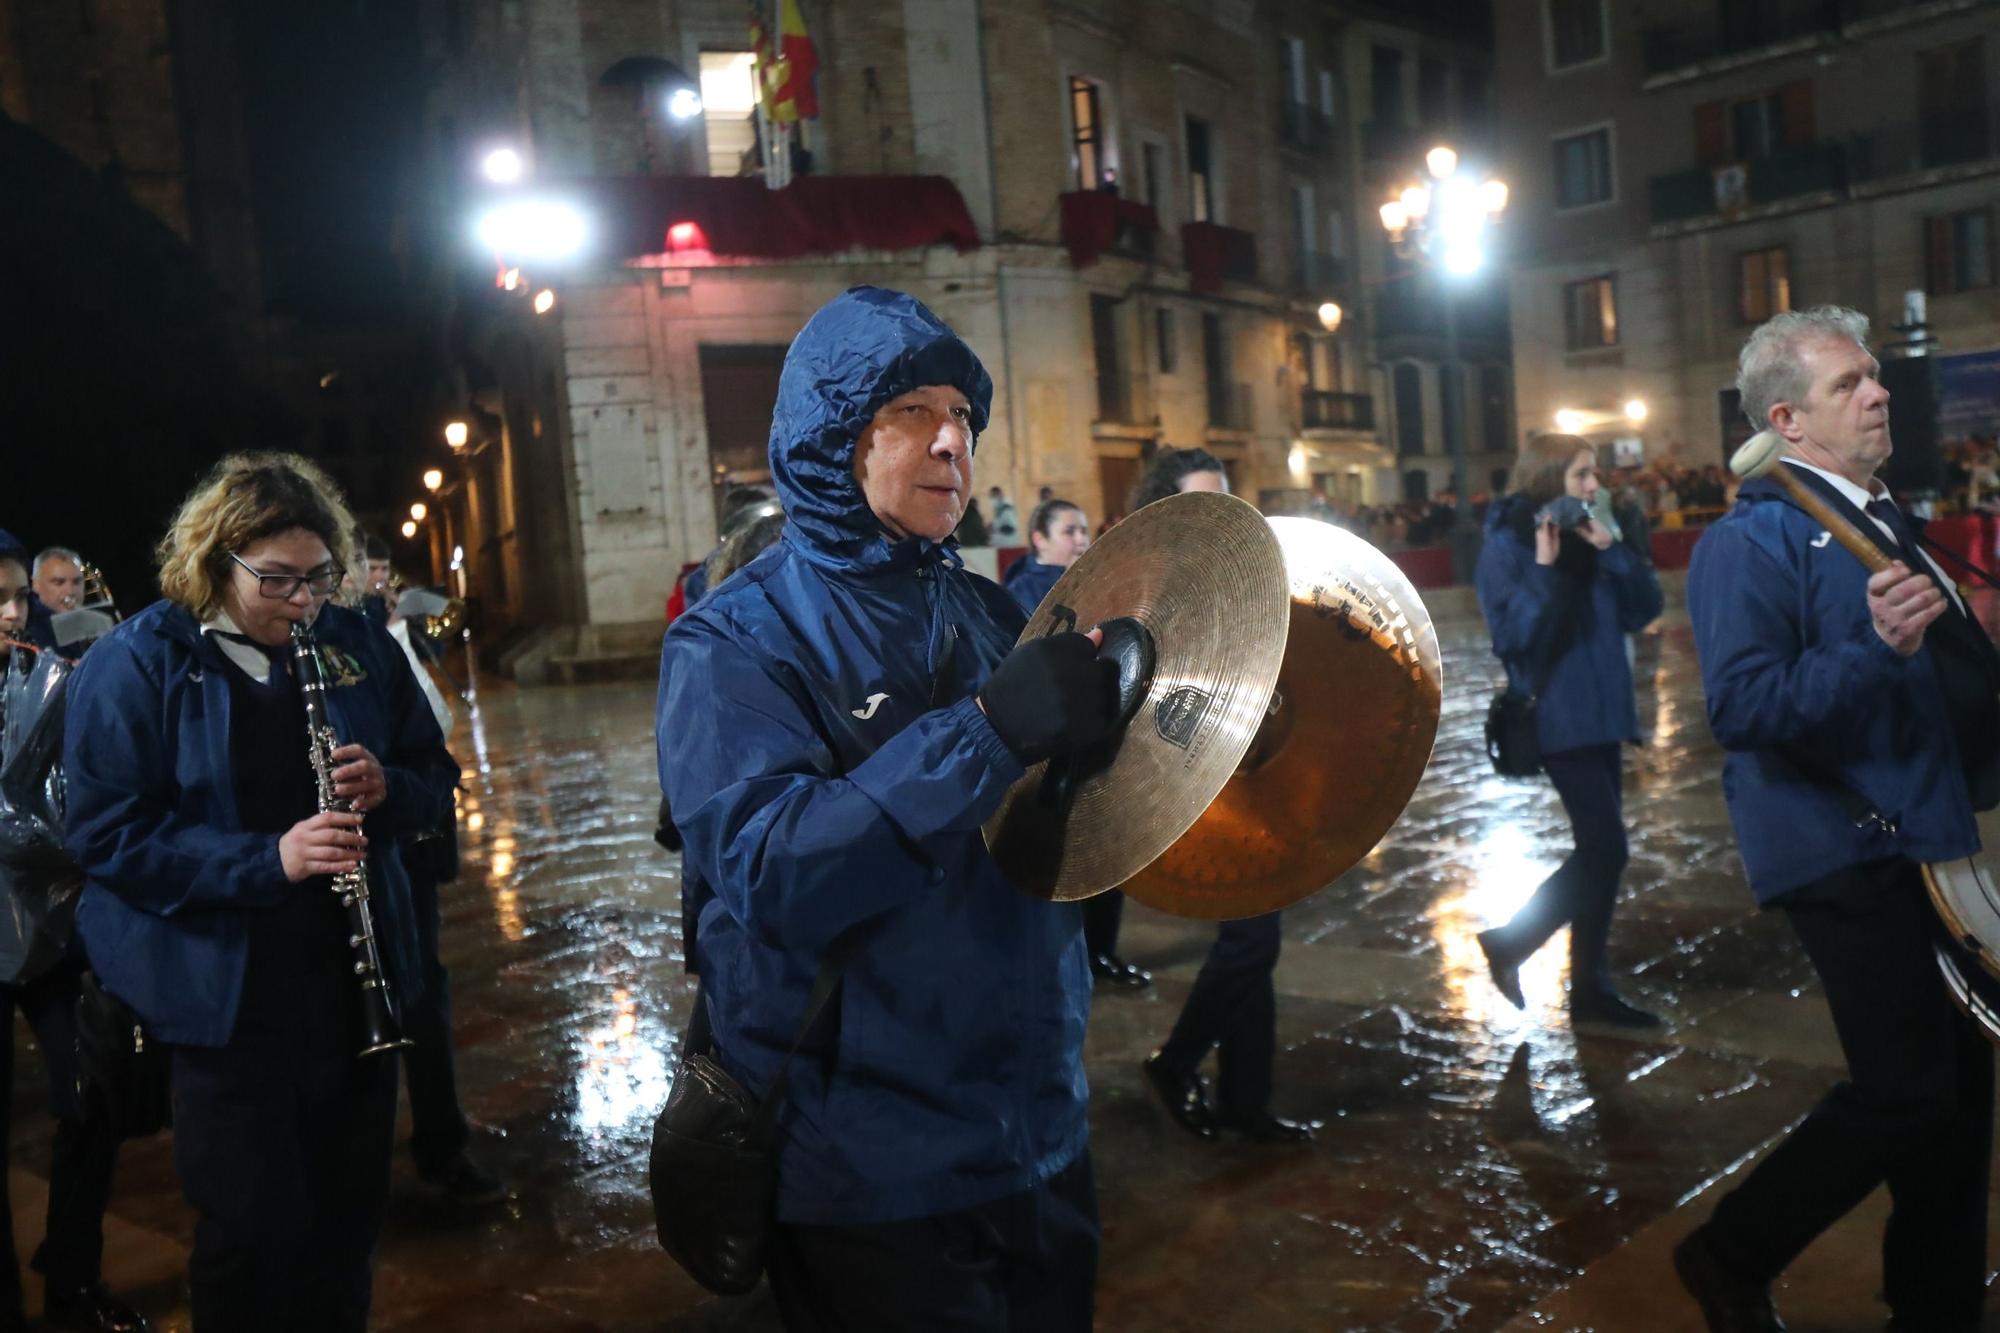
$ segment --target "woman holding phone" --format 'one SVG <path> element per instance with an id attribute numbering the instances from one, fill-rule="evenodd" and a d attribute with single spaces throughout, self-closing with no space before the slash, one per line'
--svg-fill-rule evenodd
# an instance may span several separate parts
<path id="1" fill-rule="evenodd" d="M 1639 740 L 1633 681 L 1625 636 L 1650 624 L 1662 611 L 1662 591 L 1648 555 L 1619 536 L 1600 495 L 1596 449 L 1587 439 L 1552 433 L 1529 439 L 1516 461 L 1510 491 L 1490 511 L 1476 577 L 1479 604 L 1512 689 L 1536 699 L 1535 722 L 1541 758 L 1573 828 L 1574 850 L 1511 920 L 1478 936 L 1495 986 L 1516 1007 L 1526 1007 L 1518 970 L 1562 926 L 1570 926 L 1571 1020 L 1627 1027 L 1655 1027 L 1660 1019 L 1620 998 L 1608 967 L 1607 944 L 1619 883 L 1628 855 L 1622 815 L 1622 745 Z"/>

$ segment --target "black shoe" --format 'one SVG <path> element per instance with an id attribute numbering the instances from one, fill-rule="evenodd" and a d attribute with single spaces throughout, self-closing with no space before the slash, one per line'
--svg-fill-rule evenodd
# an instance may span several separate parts
<path id="1" fill-rule="evenodd" d="M 1223 1126 L 1255 1142 L 1279 1144 L 1308 1142 L 1314 1139 L 1318 1125 L 1314 1122 L 1288 1119 L 1264 1110 L 1247 1115 L 1226 1117 L 1221 1122 Z"/>
<path id="2" fill-rule="evenodd" d="M 467 1153 L 463 1151 L 436 1169 L 419 1169 L 420 1178 L 441 1192 L 454 1203 L 470 1207 L 490 1205 L 507 1198 L 508 1188 L 504 1181 L 480 1165 Z"/>
<path id="3" fill-rule="evenodd" d="M 50 1329 L 70 1330 L 76 1333 L 147 1333 L 150 1326 L 144 1316 L 113 1298 L 103 1282 L 94 1282 L 79 1288 L 60 1288 L 51 1284 L 45 1290 L 44 1325 Z"/>
<path id="4" fill-rule="evenodd" d="M 1695 1229 L 1673 1251 L 1673 1264 L 1682 1284 L 1701 1307 L 1710 1333 L 1781 1333 L 1786 1327 L 1775 1310 L 1768 1283 L 1758 1284 L 1738 1278 L 1724 1269 L 1713 1253 L 1702 1228 Z"/>
<path id="5" fill-rule="evenodd" d="M 1485 957 L 1493 983 L 1503 996 L 1518 1009 L 1525 1009 L 1525 998 L 1521 988 L 1518 974 L 1522 959 L 1516 957 L 1501 944 L 1498 928 L 1478 933 L 1476 939 Z"/>
<path id="6" fill-rule="evenodd" d="M 1149 987 L 1153 981 L 1150 973 L 1112 954 L 1101 954 L 1092 957 L 1090 966 L 1093 977 L 1096 983 L 1119 989 L 1140 990 Z"/>
<path id="7" fill-rule="evenodd" d="M 1593 993 L 1587 992 L 1580 996 L 1573 992 L 1570 1005 L 1572 1021 L 1576 1023 L 1591 1023 L 1630 1029 L 1650 1029 L 1662 1026 L 1662 1018 L 1628 1004 L 1614 992 L 1604 990 Z"/>
<path id="8" fill-rule="evenodd" d="M 1167 1068 L 1156 1053 L 1142 1064 L 1147 1080 L 1172 1118 L 1184 1129 L 1202 1140 L 1215 1140 L 1219 1133 L 1214 1112 L 1208 1100 L 1206 1080 L 1198 1074 L 1182 1074 Z"/>

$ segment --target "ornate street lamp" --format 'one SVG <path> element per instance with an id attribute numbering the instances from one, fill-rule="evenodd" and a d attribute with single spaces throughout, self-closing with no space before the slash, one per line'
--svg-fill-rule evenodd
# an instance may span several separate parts
<path id="1" fill-rule="evenodd" d="M 1455 575 L 1461 582 L 1471 579 L 1471 554 L 1476 548 L 1477 534 L 1473 532 L 1467 471 L 1467 396 L 1460 369 L 1454 282 L 1476 275 L 1485 264 L 1487 234 L 1507 205 L 1509 191 L 1505 182 L 1467 169 L 1454 149 L 1440 144 L 1426 153 L 1424 177 L 1395 192 L 1378 212 L 1396 256 L 1443 273 L 1443 302 L 1447 351 L 1441 373 L 1456 384 L 1452 438 L 1453 487 L 1456 495 L 1457 522 L 1452 526 Z"/>

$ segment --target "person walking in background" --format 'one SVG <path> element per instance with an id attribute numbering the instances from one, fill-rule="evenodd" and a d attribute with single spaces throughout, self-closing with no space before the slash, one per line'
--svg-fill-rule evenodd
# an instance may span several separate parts
<path id="1" fill-rule="evenodd" d="M 1274 972 L 1281 945 L 1281 913 L 1274 912 L 1247 919 L 1223 922 L 1168 1039 L 1143 1065 L 1148 1082 L 1178 1125 L 1200 1138 L 1213 1141 L 1225 1128 L 1256 1141 L 1280 1143 L 1310 1141 L 1316 1129 L 1312 1123 L 1280 1117 L 1270 1110 L 1276 1049 L 1276 1004 Z M 1228 478 L 1219 460 L 1202 449 L 1162 450 L 1154 456 L 1131 497 L 1131 513 L 1173 494 L 1196 490 L 1229 493 Z M 1213 1100 L 1200 1068 L 1212 1051 L 1217 1054 L 1218 1080 Z M 1088 907 L 1122 895 L 1107 892 L 1085 902 Z"/>
<path id="2" fill-rule="evenodd" d="M 1533 698 L 1539 753 L 1572 825 L 1574 850 L 1510 921 L 1478 935 L 1494 984 L 1515 1007 L 1526 1007 L 1519 977 L 1520 966 L 1564 925 L 1570 926 L 1570 1010 L 1573 1021 L 1632 1027 L 1655 1027 L 1660 1019 L 1623 1001 L 1610 975 L 1606 947 L 1628 847 L 1622 816 L 1623 744 L 1638 741 L 1637 710 L 1625 637 L 1656 620 L 1664 604 L 1659 581 L 1648 557 L 1590 515 L 1599 489 L 1596 448 L 1578 436 L 1548 433 L 1529 440 L 1516 460 L 1510 493 L 1492 508 L 1476 573 L 1478 602 L 1512 689 Z"/>
<path id="3" fill-rule="evenodd" d="M 1089 548 L 1091 541 L 1089 519 L 1081 507 L 1067 500 L 1053 499 L 1041 502 L 1031 514 L 1029 532 L 1030 550 L 1009 568 L 1002 585 L 1031 617 L 1045 596 L 1070 566 Z"/>

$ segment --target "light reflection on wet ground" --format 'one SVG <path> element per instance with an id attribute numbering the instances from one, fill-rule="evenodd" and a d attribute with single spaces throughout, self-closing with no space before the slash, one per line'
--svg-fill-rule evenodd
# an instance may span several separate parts
<path id="1" fill-rule="evenodd" d="M 1356 871 L 1286 915 L 1276 1109 L 1326 1120 L 1319 1142 L 1303 1150 L 1201 1145 L 1180 1134 L 1146 1096 L 1137 1065 L 1171 1026 L 1212 930 L 1130 907 L 1125 951 L 1159 975 L 1153 992 L 1098 1003 L 1088 1046 L 1105 1242 L 1099 1303 L 1103 1329 L 1493 1329 L 1537 1305 L 1778 1133 L 1824 1091 L 1836 1053 L 1820 1022 L 1808 970 L 1779 920 L 1757 916 L 1739 879 L 1683 616 L 1636 642 L 1641 716 L 1655 740 L 1627 764 L 1633 857 L 1612 954 L 1635 999 L 1670 1016 L 1668 1030 L 1638 1039 L 1567 1028 L 1565 950 L 1558 939 L 1523 971 L 1529 1009 L 1517 1012 L 1490 988 L 1473 934 L 1507 917 L 1567 852 L 1567 826 L 1549 788 L 1492 777 L 1478 737 L 1494 674 L 1477 617 L 1441 615 L 1447 689 L 1438 752 L 1403 821 Z M 426 1195 L 403 1161 L 378 1283 L 376 1327 L 403 1330 L 775 1329 L 766 1297 L 720 1302 L 697 1290 L 654 1246 L 645 1191 L 645 1149 L 693 988 L 682 972 L 676 862 L 651 843 L 656 803 L 649 686 L 610 685 L 529 692 L 490 688 L 452 738 L 466 769 L 460 811 L 466 873 L 446 895 L 445 954 L 452 971 L 462 1090 L 485 1156 L 517 1184 L 508 1206 L 463 1220 Z M 121 1176 L 111 1261 L 168 1330 L 187 1327 L 171 1259 L 190 1237 L 162 1141 L 134 1146 Z M 47 1161 L 39 1073 L 25 1055 L 16 1076 L 15 1179 Z M 40 1224 L 21 1217 L 24 1254 Z"/>

